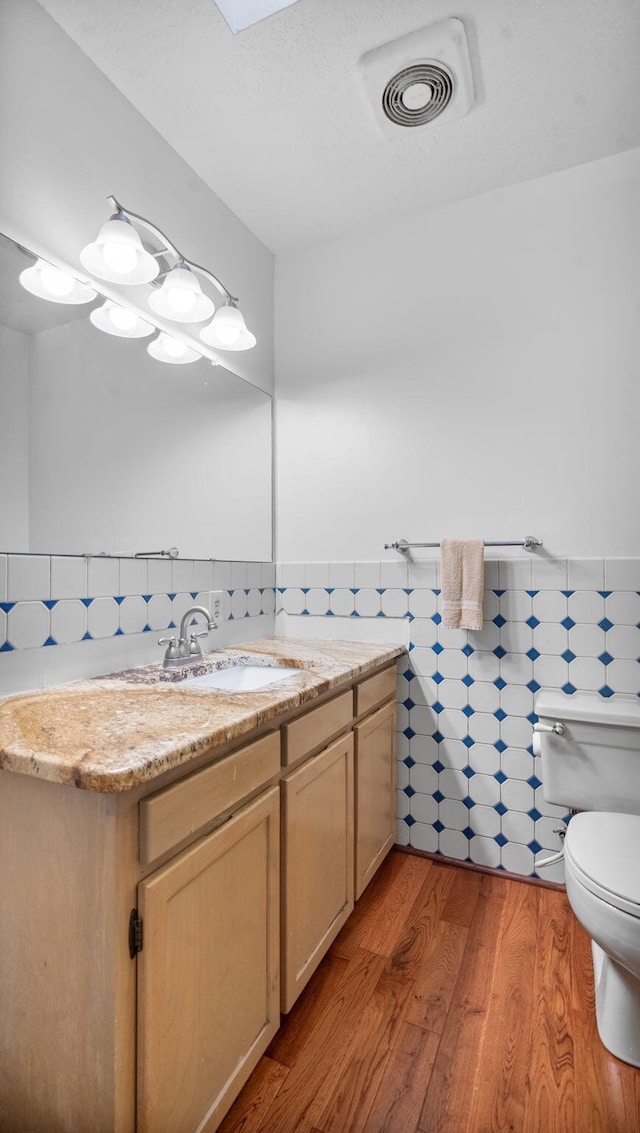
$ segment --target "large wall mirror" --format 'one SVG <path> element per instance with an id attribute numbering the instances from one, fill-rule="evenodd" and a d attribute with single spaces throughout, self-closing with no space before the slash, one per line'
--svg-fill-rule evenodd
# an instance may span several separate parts
<path id="1" fill-rule="evenodd" d="M 126 339 L 103 333 L 89 321 L 89 312 L 102 303 L 102 297 L 82 307 L 50 302 L 28 293 L 19 283 L 20 271 L 35 264 L 36 256 L 0 235 L 0 553 L 149 555 L 176 546 L 181 557 L 269 561 L 272 557 L 272 407 L 270 395 L 204 358 L 187 365 L 169 365 L 148 356 L 146 339 Z"/>

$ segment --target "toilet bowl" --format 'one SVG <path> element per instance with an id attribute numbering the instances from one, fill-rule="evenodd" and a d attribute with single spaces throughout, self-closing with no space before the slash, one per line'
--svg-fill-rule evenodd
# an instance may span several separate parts
<path id="1" fill-rule="evenodd" d="M 574 913 L 592 939 L 597 1024 L 601 1041 L 613 1055 L 634 1066 L 640 1066 L 640 815 L 593 811 L 578 813 L 570 822 L 564 844 L 567 894 Z"/>

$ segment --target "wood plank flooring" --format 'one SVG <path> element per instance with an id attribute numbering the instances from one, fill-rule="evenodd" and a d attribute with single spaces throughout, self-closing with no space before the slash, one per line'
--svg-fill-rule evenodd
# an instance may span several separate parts
<path id="1" fill-rule="evenodd" d="M 594 1012 L 590 941 L 572 913 L 564 893 L 472 871 L 393 851 L 384 863 L 221 1126 L 219 1133 L 640 1133 L 640 1072 L 609 1055 L 598 1039 Z"/>

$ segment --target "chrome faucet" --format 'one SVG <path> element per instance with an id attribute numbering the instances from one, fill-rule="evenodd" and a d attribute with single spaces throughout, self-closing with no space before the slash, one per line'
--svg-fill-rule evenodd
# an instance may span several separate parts
<path id="1" fill-rule="evenodd" d="M 167 668 L 176 668 L 195 661 L 202 659 L 202 650 L 198 639 L 208 636 L 209 631 L 217 628 L 218 623 L 208 609 L 202 606 L 193 606 L 187 610 L 181 620 L 179 638 L 172 637 L 159 639 L 158 644 L 167 645 L 163 666 Z M 188 631 L 187 627 L 196 614 L 201 614 L 207 621 L 207 630 L 191 633 L 187 636 Z"/>

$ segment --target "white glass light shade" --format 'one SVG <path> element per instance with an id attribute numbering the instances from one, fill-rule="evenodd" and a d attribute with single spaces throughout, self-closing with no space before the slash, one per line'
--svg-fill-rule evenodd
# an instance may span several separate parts
<path id="1" fill-rule="evenodd" d="M 138 284 L 148 282 L 157 276 L 159 269 L 156 259 L 144 249 L 138 234 L 126 218 L 117 216 L 112 218 L 102 226 L 95 242 L 84 247 L 80 253 L 80 260 L 87 271 L 99 278 L 112 282 L 128 284 Z"/>
<path id="2" fill-rule="evenodd" d="M 154 332 L 155 327 L 127 308 L 122 307 L 110 300 L 106 300 L 103 305 L 91 311 L 89 317 L 92 324 L 102 331 L 117 336 L 127 338 L 135 338 L 146 337 Z"/>
<path id="3" fill-rule="evenodd" d="M 160 289 L 151 294 L 148 300 L 150 308 L 156 313 L 165 318 L 182 323 L 198 322 L 210 317 L 214 310 L 213 301 L 203 293 L 196 277 L 186 264 L 180 264 L 167 273 Z"/>
<path id="4" fill-rule="evenodd" d="M 49 301 L 68 304 L 82 304 L 92 301 L 96 296 L 96 291 L 76 280 L 73 276 L 49 264 L 39 258 L 33 266 L 22 271 L 19 276 L 19 280 L 22 286 L 32 294 Z"/>
<path id="5" fill-rule="evenodd" d="M 149 343 L 147 350 L 150 355 L 157 360 L 171 364 L 185 364 L 199 360 L 201 355 L 177 339 L 165 332 L 161 333 Z"/>
<path id="6" fill-rule="evenodd" d="M 252 348 L 256 343 L 256 337 L 247 329 L 244 318 L 235 304 L 228 303 L 217 310 L 211 322 L 200 330 L 200 336 L 204 342 L 220 349 L 238 351 Z"/>

